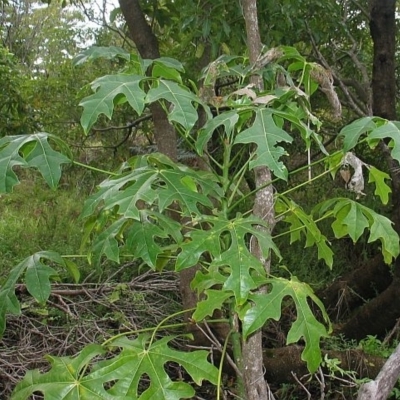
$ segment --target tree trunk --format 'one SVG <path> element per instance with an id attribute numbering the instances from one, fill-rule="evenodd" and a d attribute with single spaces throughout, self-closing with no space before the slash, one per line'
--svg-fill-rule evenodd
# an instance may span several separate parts
<path id="1" fill-rule="evenodd" d="M 119 0 L 120 8 L 128 27 L 131 37 L 134 42 L 141 57 L 145 59 L 155 59 L 160 57 L 159 46 L 158 41 L 147 22 L 139 4 L 139 0 Z M 153 103 L 150 108 L 154 125 L 154 132 L 155 140 L 157 145 L 158 151 L 166 155 L 173 160 L 177 160 L 177 138 L 175 130 L 169 122 L 166 114 L 159 103 Z"/>
<path id="2" fill-rule="evenodd" d="M 262 331 L 259 330 L 246 340 L 243 340 L 242 347 L 244 374 L 244 379 L 247 395 L 247 400 L 265 400 L 274 398 L 270 389 L 264 377 L 264 369 L 262 357 Z M 250 64 L 255 64 L 261 53 L 261 43 L 259 30 L 256 0 L 242 0 L 242 4 L 246 28 L 247 43 Z M 253 213 L 257 216 L 269 222 L 271 232 L 275 223 L 274 206 L 274 197 L 272 185 L 269 185 L 257 192 L 253 209 Z M 269 169 L 265 167 L 257 167 L 255 170 L 255 180 L 256 188 L 260 188 L 271 181 L 271 173 Z M 263 87 L 262 78 L 256 74 L 251 77 L 252 83 L 261 91 Z M 255 239 L 251 251 L 261 260 L 261 252 L 258 244 Z M 265 263 L 265 268 L 269 271 L 270 262 L 268 259 Z"/>
<path id="3" fill-rule="evenodd" d="M 369 0 L 370 23 L 369 23 L 371 36 L 374 44 L 373 48 L 374 52 L 372 76 L 372 100 L 373 114 L 389 120 L 396 120 L 396 76 L 395 71 L 396 31 L 395 13 L 396 9 L 396 0 Z M 392 220 L 395 224 L 396 231 L 400 234 L 400 184 L 399 163 L 390 156 L 390 152 L 386 144 L 382 143 L 381 148 L 389 165 L 392 182 Z"/>
<path id="4" fill-rule="evenodd" d="M 395 104 L 396 100 L 395 67 L 395 37 L 396 33 L 395 16 L 396 0 L 369 0 L 370 18 L 370 24 L 369 22 L 371 36 L 374 44 L 374 52 L 372 78 L 372 98 L 373 114 L 391 120 L 396 119 L 396 111 Z"/>

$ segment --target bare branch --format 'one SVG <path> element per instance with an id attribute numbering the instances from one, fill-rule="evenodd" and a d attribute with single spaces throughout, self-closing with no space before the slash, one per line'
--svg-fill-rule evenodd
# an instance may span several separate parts
<path id="1" fill-rule="evenodd" d="M 379 373 L 375 380 L 366 383 L 361 386 L 357 399 L 358 400 L 384 400 L 389 397 L 390 393 L 397 381 L 400 375 L 400 343 L 396 349 L 389 358 Z"/>

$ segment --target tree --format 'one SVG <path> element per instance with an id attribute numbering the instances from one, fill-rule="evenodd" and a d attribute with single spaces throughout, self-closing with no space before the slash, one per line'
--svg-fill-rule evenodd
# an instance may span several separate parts
<path id="1" fill-rule="evenodd" d="M 255 88 L 233 92 L 224 100 L 231 106 L 214 117 L 204 102 L 180 84 L 182 65 L 172 60 L 155 59 L 150 77 L 145 75 L 144 63 L 139 60 L 133 73 L 105 77 L 96 81 L 99 89 L 81 103 L 84 109 L 82 119 L 84 130 L 89 130 L 106 105 L 112 112 L 115 99 L 127 101 L 138 114 L 142 113 L 146 102 L 172 101 L 173 106 L 167 112 L 170 121 L 177 127 L 193 150 L 209 156 L 211 172 L 196 171 L 173 161 L 161 154 L 152 154 L 132 159 L 121 172 L 104 181 L 97 192 L 87 200 L 82 216 L 89 219 L 86 237 L 92 234 L 91 258 L 96 265 L 103 255 L 116 262 L 126 252 L 141 258 L 151 267 L 156 268 L 160 259 L 168 254 L 174 261 L 174 268 L 179 271 L 201 262 L 202 270 L 196 276 L 193 285 L 199 291 L 204 291 L 206 298 L 199 302 L 193 316 L 194 321 L 202 321 L 217 308 L 228 307 L 231 318 L 232 333 L 239 333 L 245 340 L 260 329 L 268 319 L 280 319 L 281 303 L 286 296 L 292 297 L 297 311 L 297 318 L 288 333 L 288 344 L 303 338 L 305 345 L 302 356 L 311 372 L 318 368 L 321 358 L 318 341 L 329 332 L 329 324 L 323 307 L 308 285 L 300 282 L 294 276 L 289 279 L 268 275 L 262 262 L 251 254 L 252 235 L 258 240 L 263 258 L 268 259 L 271 251 L 279 253 L 268 230 L 269 226 L 260 218 L 235 213 L 237 204 L 242 203 L 238 190 L 245 168 L 253 169 L 265 163 L 279 179 L 286 179 L 287 170 L 281 160 L 284 150 L 277 145 L 293 140 L 282 128 L 282 119 L 305 136 L 319 139 L 295 113 L 303 109 L 303 103 L 293 114 L 293 103 L 287 104 L 288 92 L 276 86 L 275 76 L 264 84 L 271 89 L 259 95 Z M 217 383 L 218 371 L 205 360 L 203 350 L 184 355 L 168 347 L 169 337 L 156 341 L 157 328 L 151 337 L 140 335 L 134 340 L 114 338 L 110 344 L 123 350 L 112 359 L 95 364 L 83 374 L 79 372 L 108 346 L 89 345 L 77 358 L 53 359 L 51 371 L 43 375 L 37 373 L 29 374 L 16 389 L 13 398 L 25 398 L 35 391 L 41 391 L 49 395 L 55 390 L 59 391 L 65 365 L 70 365 L 75 372 L 61 384 L 78 397 L 88 390 L 99 398 L 115 395 L 130 397 L 156 395 L 160 398 L 169 398 L 168 392 L 173 390 L 178 398 L 191 397 L 194 391 L 188 385 L 172 381 L 161 366 L 168 361 L 174 361 L 183 366 L 198 384 L 204 379 Z M 315 207 L 314 218 L 282 193 L 275 199 L 277 209 L 291 228 L 288 232 L 292 240 L 299 240 L 303 231 L 309 244 L 317 246 L 319 255 L 328 265 L 332 265 L 332 254 L 326 239 L 317 226 L 317 220 L 334 218 L 333 229 L 338 237 L 348 234 L 356 241 L 367 227 L 371 232 L 370 240 L 379 240 L 387 263 L 399 253 L 398 240 L 388 241 L 387 231 L 396 236 L 388 220 L 353 200 L 340 198 L 327 199 Z M 4 152 L 16 147 L 24 157 L 13 155 L 22 164 L 39 168 L 49 183 L 56 184 L 60 164 L 70 161 L 60 154 L 51 156 L 57 162 L 49 171 L 46 154 L 41 152 L 50 136 L 44 135 L 19 139 L 5 138 L 2 143 Z M 61 265 L 65 263 L 61 256 L 51 253 L 39 253 L 18 265 L 1 291 L 3 312 L 16 311 L 13 283 L 26 270 L 34 270 L 47 281 L 55 272 L 42 263 L 47 259 Z M 207 151 L 207 144 L 216 129 L 220 133 L 224 150 L 222 165 Z M 365 125 L 357 121 L 342 131 L 345 152 L 355 146 L 354 129 L 360 135 L 365 133 Z M 369 118 L 366 139 L 373 145 L 381 127 L 388 124 L 386 120 Z M 289 65 L 308 64 L 293 48 L 281 49 L 281 63 L 294 59 Z M 191 131 L 198 117 L 194 104 L 205 109 L 209 118 L 197 135 L 192 135 Z M 179 213 L 189 218 L 184 226 L 170 217 L 167 209 L 177 202 Z M 233 352 L 240 382 L 242 352 L 238 343 L 233 342 Z M 323 176 L 340 166 L 343 152 L 330 156 L 331 168 Z M 151 385 L 141 393 L 138 385 L 143 372 L 151 378 Z M 319 322 L 310 310 L 309 299 L 322 311 L 324 323 Z M 240 58 L 223 64 L 233 74 L 237 73 L 238 64 L 244 66 Z M 28 290 L 43 301 L 47 296 L 35 284 Z M 383 200 L 388 189 L 382 180 L 375 183 Z M 363 222 L 354 229 L 350 220 L 355 212 Z M 249 160 L 243 157 L 249 150 L 245 143 L 255 147 Z M 297 96 L 298 88 L 288 88 L 290 96 Z M 311 79 L 311 71 L 300 75 L 301 79 Z M 275 67 L 272 60 L 259 71 Z M 256 293 L 266 285 L 269 289 L 268 293 Z M 106 389 L 108 381 L 116 382 L 111 389 Z M 105 89 L 109 94 L 111 86 L 113 95 L 104 97 Z M 8 169 L 5 176 L 13 176 L 12 170 Z M 140 82 L 149 84 L 144 91 Z M 242 321 L 242 329 L 237 323 L 237 317 Z M 249 78 L 256 72 L 249 69 Z M 134 385 L 125 385 L 134 378 Z M 36 141 L 44 146 L 31 145 Z M 50 380 L 58 385 L 47 385 Z"/>
<path id="2" fill-rule="evenodd" d="M 117 263 L 124 254 L 133 254 L 154 269 L 160 268 L 166 259 L 171 259 L 171 266 L 178 272 L 197 265 L 201 266 L 192 283 L 195 290 L 204 295 L 193 314 L 193 322 L 212 324 L 208 317 L 217 309 L 225 312 L 231 329 L 220 349 L 224 357 L 233 357 L 239 395 L 254 399 L 270 396 L 262 378 L 260 329 L 268 320 L 280 320 L 283 299 L 290 297 L 298 314 L 288 333 L 287 343 L 305 340 L 302 356 L 312 373 L 321 363 L 319 340 L 327 335 L 330 327 L 324 308 L 309 286 L 296 278 L 271 275 L 267 267 L 272 253 L 280 257 L 271 232 L 275 222 L 273 207 L 278 214 L 278 223 L 289 228 L 283 232 L 293 242 L 305 237 L 307 246 L 316 246 L 319 257 L 331 267 L 333 254 L 325 235 L 320 230 L 318 223 L 333 218 L 332 232 L 338 239 L 347 235 L 356 242 L 366 230 L 370 231 L 369 241 L 379 241 L 385 261 L 389 263 L 399 252 L 398 240 L 389 220 L 351 198 L 326 198 L 308 214 L 289 195 L 293 188 L 274 193 L 271 182 L 286 181 L 289 173 L 283 162 L 284 146 L 297 136 L 309 150 L 312 142 L 324 154 L 329 167 L 309 183 L 341 168 L 360 139 L 372 148 L 380 138 L 391 138 L 395 146 L 387 150 L 397 160 L 398 125 L 381 118 L 369 117 L 353 122 L 341 131 L 343 147 L 329 156 L 315 128 L 321 123 L 310 110 L 310 98 L 329 76 L 328 70 L 306 60 L 293 48 L 285 47 L 262 51 L 258 37 L 255 2 L 243 1 L 250 48 L 249 57 L 222 56 L 210 64 L 203 76 L 203 86 L 212 96 L 203 97 L 184 84 L 184 68 L 177 60 L 161 58 L 155 41 L 145 19 L 137 7 L 135 15 L 129 15 L 132 8 L 121 2 L 121 7 L 131 21 L 131 33 L 147 60 L 114 48 L 114 55 L 127 61 L 127 68 L 117 74 L 101 77 L 92 84 L 94 93 L 81 101 L 83 112 L 81 123 L 87 133 L 102 113 L 111 119 L 116 106 L 128 103 L 134 113 L 141 117 L 146 106 L 169 125 L 167 136 L 173 140 L 164 145 L 161 124 L 155 127 L 157 144 L 167 153 L 172 142 L 176 146 L 175 134 L 179 133 L 189 151 L 202 158 L 208 166 L 208 171 L 200 171 L 175 162 L 175 154 L 152 154 L 132 159 L 100 185 L 99 191 L 91 196 L 84 207 L 83 217 L 88 219 L 85 237 L 90 240 L 90 258 L 96 265 L 104 256 Z M 217 385 L 219 373 L 207 360 L 204 352 L 196 351 L 187 356 L 170 348 L 167 337 L 157 341 L 156 334 L 165 323 L 155 329 L 151 337 L 140 334 L 133 340 L 116 337 L 100 346 L 88 346 L 75 358 L 52 358 L 52 369 L 46 374 L 30 373 L 15 390 L 14 398 L 25 398 L 37 390 L 51 396 L 62 385 L 77 397 L 89 390 L 92 397 L 107 398 L 111 396 L 173 398 L 193 397 L 193 389 L 184 383 L 173 381 L 161 367 L 171 360 L 181 365 L 197 384 L 206 379 Z M 40 134 L 29 137 L 5 138 L 0 143 L 2 155 L 6 161 L 0 189 L 10 192 L 17 179 L 10 165 L 37 167 L 52 187 L 58 183 L 61 164 L 72 162 L 68 147 L 55 136 Z M 75 271 L 59 254 L 43 252 L 30 257 L 15 268 L 0 292 L 0 320 L 4 329 L 5 313 L 20 311 L 13 289 L 16 281 L 26 270 L 29 290 L 38 301 L 46 301 L 50 279 L 56 273 L 45 264 L 50 262 Z M 385 182 L 386 174 L 369 165 L 370 181 L 375 183 L 377 197 L 387 204 L 389 188 Z M 220 100 L 214 93 L 218 82 L 227 77 L 235 78 Z M 122 351 L 107 361 L 98 362 L 93 359 L 109 348 L 118 347 Z M 82 58 L 109 57 L 110 49 L 88 50 Z M 252 170 L 254 190 L 243 193 L 242 184 Z M 149 387 L 140 390 L 139 383 L 143 374 L 147 374 L 151 382 Z M 248 374 L 250 362 L 257 367 L 251 372 L 260 384 L 254 385 Z M 215 154 L 212 140 L 217 140 L 223 154 Z M 316 318 L 309 306 L 312 301 L 322 317 Z M 61 153 L 52 151 L 48 141 L 56 143 Z M 244 208 L 245 199 L 254 200 L 254 207 Z M 228 340 L 232 337 L 232 354 L 227 353 Z"/>
<path id="3" fill-rule="evenodd" d="M 0 96 L 0 137 L 9 134 L 17 134 L 29 132 L 35 129 L 35 124 L 28 100 L 24 95 L 21 89 L 24 80 L 14 56 L 4 47 L 0 47 L 0 64 L 2 92 Z"/>

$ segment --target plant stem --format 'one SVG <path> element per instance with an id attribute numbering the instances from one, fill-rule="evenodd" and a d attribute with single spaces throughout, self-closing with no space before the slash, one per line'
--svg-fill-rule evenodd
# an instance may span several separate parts
<path id="1" fill-rule="evenodd" d="M 242 351 L 241 342 L 241 334 L 239 330 L 238 316 L 232 309 L 232 313 L 230 318 L 230 322 L 232 329 L 232 335 L 231 333 L 233 353 L 235 363 L 239 371 L 243 372 L 244 368 Z M 244 380 L 242 376 L 237 375 L 237 379 L 236 386 L 239 398 L 246 399 L 246 392 Z M 231 307 L 233 308 L 233 304 Z"/>
<path id="2" fill-rule="evenodd" d="M 77 161 L 73 161 L 73 164 L 93 171 L 102 173 L 113 176 L 119 176 L 120 174 L 109 171 L 104 170 L 85 164 L 81 163 Z"/>

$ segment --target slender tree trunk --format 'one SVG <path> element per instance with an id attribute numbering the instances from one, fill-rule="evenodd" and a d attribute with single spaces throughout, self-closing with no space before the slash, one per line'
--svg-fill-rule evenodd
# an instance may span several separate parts
<path id="1" fill-rule="evenodd" d="M 244 378 L 247 395 L 247 400 L 265 400 L 274 398 L 270 389 L 264 377 L 264 369 L 262 356 L 262 332 L 260 329 L 242 343 L 242 348 L 244 371 Z M 260 55 L 262 47 L 260 37 L 257 10 L 257 0 L 242 0 L 242 4 L 246 26 L 247 44 L 250 63 L 254 65 Z M 269 223 L 271 231 L 275 223 L 273 189 L 271 184 L 257 192 L 253 209 L 253 213 L 257 216 L 264 219 Z M 255 179 L 256 189 L 263 186 L 271 181 L 271 173 L 269 169 L 265 167 L 257 167 L 255 170 Z M 260 76 L 254 75 L 251 80 L 259 90 L 263 90 L 263 83 Z M 255 239 L 252 245 L 252 251 L 257 257 L 261 259 L 261 252 L 258 244 Z M 265 263 L 266 270 L 269 271 L 270 261 L 268 259 Z"/>
<path id="2" fill-rule="evenodd" d="M 160 57 L 159 46 L 158 41 L 147 22 L 139 4 L 139 0 L 119 0 L 120 8 L 128 27 L 131 37 L 134 42 L 141 57 L 145 59 L 155 59 Z M 173 160 L 177 160 L 177 138 L 175 130 L 169 122 L 166 114 L 159 103 L 153 103 L 150 108 L 154 125 L 154 134 L 158 151 L 168 156 Z"/>

